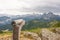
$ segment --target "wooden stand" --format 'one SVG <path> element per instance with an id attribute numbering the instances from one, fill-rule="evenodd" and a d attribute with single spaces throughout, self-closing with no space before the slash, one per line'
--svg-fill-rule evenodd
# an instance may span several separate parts
<path id="1" fill-rule="evenodd" d="M 22 28 L 25 23 L 25 21 L 21 19 L 20 20 L 16 20 L 12 22 L 13 28 L 13 40 L 20 40 L 20 33 Z"/>

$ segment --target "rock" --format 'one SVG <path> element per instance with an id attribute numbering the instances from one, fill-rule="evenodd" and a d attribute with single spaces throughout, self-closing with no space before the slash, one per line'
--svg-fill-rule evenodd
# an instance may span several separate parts
<path id="1" fill-rule="evenodd" d="M 24 33 L 25 37 L 26 37 L 30 38 L 34 40 L 41 40 L 41 39 L 38 35 L 38 34 L 30 32 L 26 32 Z"/>
<path id="2" fill-rule="evenodd" d="M 60 28 L 55 28 L 54 30 L 56 31 L 54 32 L 60 34 Z"/>
<path id="3" fill-rule="evenodd" d="M 60 40 L 60 35 L 58 34 L 56 34 L 46 29 L 42 29 L 42 40 Z"/>

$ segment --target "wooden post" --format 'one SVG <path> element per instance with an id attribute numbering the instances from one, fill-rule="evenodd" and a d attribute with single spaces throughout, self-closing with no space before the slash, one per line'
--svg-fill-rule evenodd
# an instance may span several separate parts
<path id="1" fill-rule="evenodd" d="M 25 21 L 21 19 L 20 20 L 16 20 L 12 22 L 13 28 L 13 40 L 20 40 L 20 33 L 22 28 L 25 23 Z"/>

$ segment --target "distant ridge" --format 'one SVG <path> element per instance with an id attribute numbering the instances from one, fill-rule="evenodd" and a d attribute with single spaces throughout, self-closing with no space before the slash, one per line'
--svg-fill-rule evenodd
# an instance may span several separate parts
<path id="1" fill-rule="evenodd" d="M 7 15 L 1 14 L 0 19 L 0 28 L 6 27 L 3 25 L 10 25 L 13 20 L 22 19 L 23 19 L 27 22 L 29 22 L 29 21 L 38 19 L 40 21 L 45 21 L 43 22 L 47 21 L 45 22 L 55 20 L 60 21 L 60 15 L 56 15 L 52 12 L 47 12 L 49 13 L 43 13 L 42 15 L 40 14 L 33 14 L 21 15 Z"/>

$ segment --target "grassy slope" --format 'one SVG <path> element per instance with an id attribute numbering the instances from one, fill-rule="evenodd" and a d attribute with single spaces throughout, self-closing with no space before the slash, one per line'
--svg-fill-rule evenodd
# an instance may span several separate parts
<path id="1" fill-rule="evenodd" d="M 0 37 L 11 35 L 12 35 L 12 32 L 11 31 L 7 31 L 7 32 L 0 33 Z"/>

